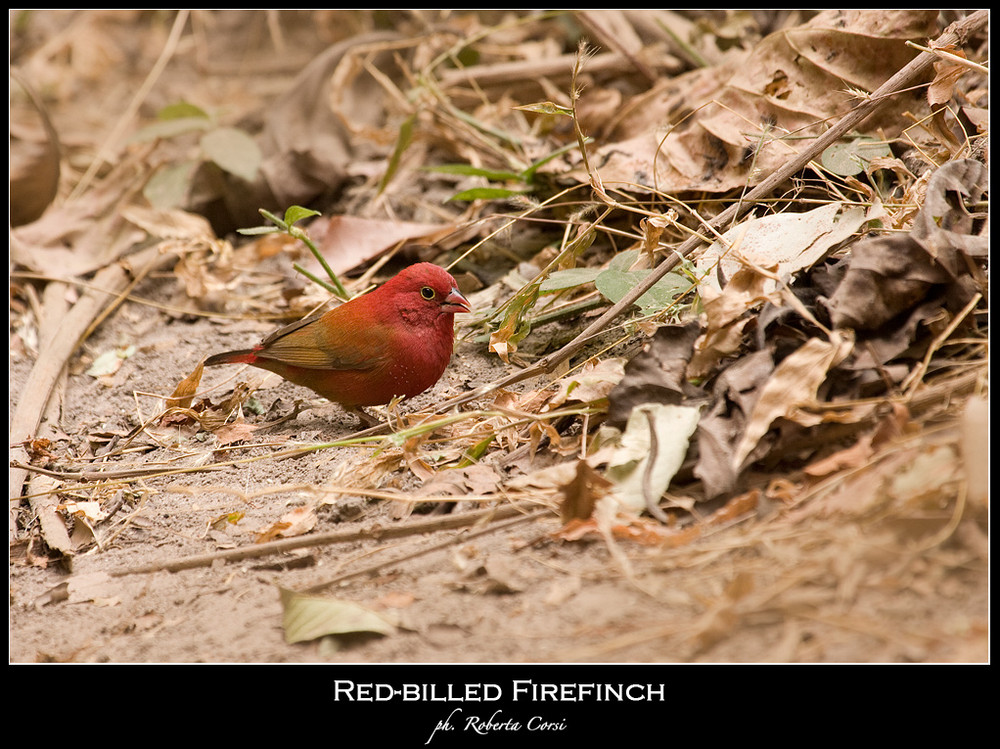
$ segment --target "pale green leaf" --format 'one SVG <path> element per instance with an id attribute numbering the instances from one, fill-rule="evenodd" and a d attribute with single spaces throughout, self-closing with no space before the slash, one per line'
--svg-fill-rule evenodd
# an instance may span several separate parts
<path id="1" fill-rule="evenodd" d="M 165 139 L 192 132 L 209 130 L 213 126 L 209 120 L 198 117 L 185 117 L 158 121 L 140 129 L 130 136 L 129 143 L 136 143 L 147 142 L 157 139 Z"/>
<path id="2" fill-rule="evenodd" d="M 675 273 L 669 273 L 659 281 L 635 302 L 644 312 L 654 312 L 669 308 L 681 296 L 692 288 L 692 281 Z M 595 280 L 595 284 L 599 292 L 613 303 L 617 303 L 652 271 L 648 270 L 623 271 L 610 268 L 599 274 Z"/>
<path id="3" fill-rule="evenodd" d="M 314 640 L 330 635 L 367 632 L 389 635 L 395 633 L 396 627 L 384 617 L 371 610 L 353 602 L 317 596 L 304 595 L 281 587 L 280 592 L 283 611 L 283 624 L 286 642 L 291 643 Z"/>
<path id="4" fill-rule="evenodd" d="M 509 171 L 488 169 L 467 164 L 445 164 L 425 168 L 427 171 L 464 176 L 476 176 L 485 178 L 491 181 L 519 181 L 523 178 L 521 174 Z"/>
<path id="5" fill-rule="evenodd" d="M 700 413 L 696 407 L 649 403 L 637 406 L 632 411 L 619 444 L 611 456 L 605 477 L 614 484 L 614 494 L 622 506 L 634 512 L 642 512 L 646 507 L 647 493 L 651 502 L 658 502 L 682 464 L 688 451 L 690 438 L 698 424 Z"/>
<path id="6" fill-rule="evenodd" d="M 263 158 L 256 142 L 248 133 L 235 128 L 221 127 L 206 133 L 201 140 L 201 148 L 206 157 L 224 170 L 247 181 L 253 181 Z"/>
<path id="7" fill-rule="evenodd" d="M 186 118 L 199 118 L 208 121 L 212 120 L 207 112 L 198 106 L 186 101 L 180 101 L 162 107 L 157 113 L 157 119 L 162 120 L 168 120 Z"/>
<path id="8" fill-rule="evenodd" d="M 199 162 L 188 161 L 166 165 L 155 172 L 143 188 L 143 195 L 154 208 L 167 209 L 183 206 L 186 202 L 190 188 L 192 177 Z"/>
<path id="9" fill-rule="evenodd" d="M 552 272 L 540 285 L 539 292 L 543 294 L 551 293 L 581 286 L 585 284 L 592 283 L 601 271 L 594 268 L 573 268 Z"/>
<path id="10" fill-rule="evenodd" d="M 824 167 L 835 174 L 845 176 L 850 176 L 862 173 L 873 159 L 881 157 L 892 157 L 892 152 L 889 146 L 885 141 L 869 137 L 859 137 L 849 141 L 838 141 L 827 148 L 821 155 L 821 162 Z"/>

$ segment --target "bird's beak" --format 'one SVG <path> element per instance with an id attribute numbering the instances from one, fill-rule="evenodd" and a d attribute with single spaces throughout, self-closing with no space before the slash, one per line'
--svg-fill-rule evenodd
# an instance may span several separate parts
<path id="1" fill-rule="evenodd" d="M 442 307 L 447 311 L 454 312 L 471 312 L 471 304 L 467 299 L 458 289 L 453 287 L 450 292 L 445 298 L 442 303 Z"/>

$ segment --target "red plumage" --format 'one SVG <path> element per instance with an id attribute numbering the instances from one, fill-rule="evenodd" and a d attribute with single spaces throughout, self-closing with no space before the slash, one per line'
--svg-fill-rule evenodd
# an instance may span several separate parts
<path id="1" fill-rule="evenodd" d="M 405 269 L 377 289 L 323 313 L 310 316 L 276 331 L 253 348 L 214 355 L 206 359 L 205 366 L 229 363 L 244 363 L 268 370 L 350 409 L 387 403 L 397 396 L 413 397 L 433 386 L 441 377 L 453 352 L 455 313 L 472 309 L 452 276 L 439 267 L 429 263 L 418 263 Z"/>

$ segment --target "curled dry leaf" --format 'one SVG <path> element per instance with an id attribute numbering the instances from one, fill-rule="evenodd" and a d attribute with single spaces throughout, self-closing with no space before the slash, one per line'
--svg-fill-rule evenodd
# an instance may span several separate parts
<path id="1" fill-rule="evenodd" d="M 265 543 L 278 538 L 288 538 L 306 534 L 315 528 L 318 521 L 314 508 L 310 506 L 301 506 L 292 509 L 278 521 L 257 535 L 254 543 Z"/>
<path id="2" fill-rule="evenodd" d="M 585 520 L 591 517 L 596 503 L 599 498 L 606 495 L 613 485 L 611 481 L 607 479 L 585 461 L 581 460 L 575 462 L 576 471 L 571 481 L 559 487 L 562 498 L 560 505 L 560 519 L 565 525 L 573 520 Z"/>
<path id="3" fill-rule="evenodd" d="M 204 359 L 202 359 L 191 373 L 180 382 L 176 387 L 170 398 L 166 399 L 166 408 L 190 408 L 192 404 L 193 398 L 199 387 L 204 367 Z"/>
<path id="4" fill-rule="evenodd" d="M 988 171 L 980 164 L 970 159 L 949 163 L 937 170 L 928 182 L 926 198 L 909 233 L 866 238 L 853 245 L 846 272 L 827 302 L 831 321 L 835 327 L 855 329 L 863 342 L 850 366 L 857 370 L 883 365 L 910 348 L 918 334 L 920 324 L 939 315 L 942 307 L 958 310 L 967 305 L 985 279 L 976 264 L 987 256 L 989 243 L 985 217 L 976 210 L 988 187 Z"/>
<path id="5" fill-rule="evenodd" d="M 12 101 L 10 121 L 9 173 L 10 201 L 10 225 L 16 227 L 33 222 L 40 217 L 57 196 L 60 175 L 61 147 L 58 133 L 50 118 L 45 103 L 13 65 L 10 69 L 11 79 L 19 84 L 36 114 L 42 129 L 41 133 L 21 119 L 22 111 L 13 105 L 14 88 L 11 89 Z"/>
<path id="6" fill-rule="evenodd" d="M 748 421 L 742 437 L 732 459 L 733 468 L 739 468 L 776 419 L 780 417 L 812 423 L 818 423 L 815 417 L 805 418 L 799 408 L 815 401 L 818 389 L 826 377 L 830 368 L 842 361 L 852 349 L 854 342 L 853 335 L 833 332 L 829 340 L 812 338 L 778 365 L 765 385 Z"/>
<path id="7" fill-rule="evenodd" d="M 770 279 L 753 267 L 737 270 L 720 294 L 710 286 L 704 287 L 702 291 L 705 324 L 704 331 L 696 342 L 687 372 L 688 377 L 701 378 L 709 376 L 716 368 L 720 360 L 735 355 L 743 345 L 745 328 L 750 322 L 747 312 L 773 299 L 763 291 Z"/>
<path id="8" fill-rule="evenodd" d="M 568 402 L 593 403 L 607 398 L 612 389 L 616 387 L 623 377 L 625 360 L 616 356 L 603 359 L 589 360 L 578 371 L 559 380 L 559 388 L 546 406 L 545 410 L 556 408 Z"/>

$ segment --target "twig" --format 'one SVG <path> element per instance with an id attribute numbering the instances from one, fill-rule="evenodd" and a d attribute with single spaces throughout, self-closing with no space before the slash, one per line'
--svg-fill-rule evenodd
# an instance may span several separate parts
<path id="1" fill-rule="evenodd" d="M 540 515 L 540 510 L 504 522 L 489 526 L 471 533 L 454 536 L 446 540 L 425 548 L 382 562 L 377 563 L 358 570 L 343 574 L 318 584 L 311 586 L 300 592 L 310 594 L 320 592 L 344 581 L 373 574 L 392 566 L 446 548 L 455 544 L 507 529 L 536 518 Z"/>
<path id="2" fill-rule="evenodd" d="M 505 519 L 515 515 L 525 514 L 523 508 L 508 504 L 499 507 L 435 518 L 429 520 L 390 526 L 380 526 L 284 539 L 267 543 L 148 564 L 112 572 L 113 578 L 162 571 L 176 571 L 208 566 L 219 560 L 226 561 L 240 561 L 307 547 L 328 545 L 370 539 L 396 538 L 442 530 L 471 526 L 488 519 Z M 532 517 L 542 511 L 537 511 Z"/>
<path id="3" fill-rule="evenodd" d="M 911 41 L 907 39 L 906 45 L 915 49 L 933 54 L 949 62 L 989 76 L 989 69 L 985 66 L 957 55 L 947 50 L 929 48 Z"/>
<path id="4" fill-rule="evenodd" d="M 651 481 L 653 470 L 657 463 L 659 450 L 658 439 L 653 413 L 647 409 L 646 414 L 650 444 L 642 481 L 642 489 L 645 501 L 646 507 L 650 514 L 664 524 L 668 523 L 669 519 L 664 511 L 659 506 L 660 496 L 652 494 Z"/>

